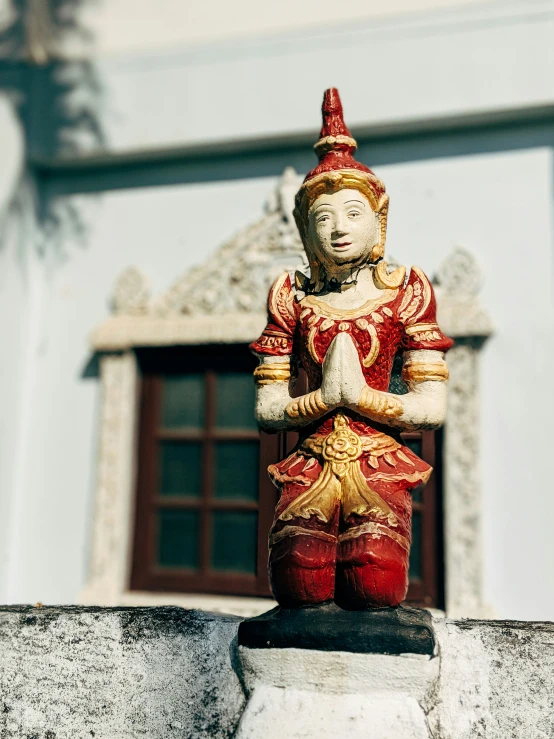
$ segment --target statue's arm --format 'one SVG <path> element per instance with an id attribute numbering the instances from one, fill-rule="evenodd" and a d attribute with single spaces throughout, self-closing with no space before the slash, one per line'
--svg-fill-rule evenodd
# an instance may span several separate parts
<path id="1" fill-rule="evenodd" d="M 443 352 L 434 350 L 414 350 L 404 352 L 402 376 L 410 391 L 403 395 L 397 395 L 372 389 L 365 383 L 356 402 L 351 405 L 357 412 L 377 422 L 405 430 L 428 429 L 438 428 L 444 423 L 446 411 L 446 381 L 448 377 L 448 371 Z"/>
<path id="2" fill-rule="evenodd" d="M 267 430 L 277 431 L 288 430 L 304 426 L 323 416 L 333 408 L 332 398 L 323 396 L 322 388 L 293 399 L 291 393 L 294 387 L 295 378 L 291 377 L 291 356 L 265 356 L 260 358 L 260 363 L 254 373 L 256 384 L 256 417 L 261 427 Z"/>

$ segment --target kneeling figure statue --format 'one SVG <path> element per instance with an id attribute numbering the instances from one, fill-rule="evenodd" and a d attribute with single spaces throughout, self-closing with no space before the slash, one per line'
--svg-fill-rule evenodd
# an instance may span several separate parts
<path id="1" fill-rule="evenodd" d="M 281 606 L 291 608 L 333 601 L 345 610 L 398 606 L 406 597 L 411 536 L 411 489 L 427 481 L 433 469 L 400 442 L 399 431 L 437 428 L 445 417 L 445 383 L 449 373 L 443 356 L 453 342 L 443 335 L 436 322 L 436 303 L 430 280 L 414 265 L 407 279 L 404 266 L 390 272 L 383 258 L 389 201 L 384 185 L 369 168 L 352 158 L 357 145 L 344 123 L 338 90 L 330 89 L 324 94 L 322 134 L 315 147 L 320 163 L 307 176 L 295 198 L 295 217 L 310 265 L 309 273 L 282 274 L 273 285 L 268 298 L 269 322 L 260 338 L 250 346 L 261 362 L 254 372 L 257 386 L 257 417 L 261 427 L 272 431 L 297 430 L 300 443 L 286 459 L 269 467 L 269 474 L 281 493 L 270 535 L 270 580 L 275 597 Z M 403 396 L 388 392 L 395 356 L 402 352 L 402 377 L 409 390 Z M 299 365 L 307 375 L 308 393 L 299 397 L 290 396 Z"/>

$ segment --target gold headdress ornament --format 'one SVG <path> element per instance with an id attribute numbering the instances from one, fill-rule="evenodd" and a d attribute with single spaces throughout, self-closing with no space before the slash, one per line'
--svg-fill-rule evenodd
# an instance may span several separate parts
<path id="1" fill-rule="evenodd" d="M 337 88 L 329 88 L 324 94 L 322 109 L 323 123 L 319 139 L 314 147 L 319 159 L 318 165 L 309 172 L 295 198 L 294 216 L 302 239 L 306 245 L 306 226 L 310 207 L 319 196 L 326 192 L 334 192 L 346 188 L 357 189 L 367 198 L 372 209 L 379 215 L 380 225 L 380 241 L 371 249 L 370 260 L 376 265 L 373 274 L 375 282 L 380 289 L 399 287 L 404 281 L 406 272 L 405 267 L 399 267 L 392 274 L 388 274 L 384 256 L 389 199 L 382 181 L 366 166 L 356 161 L 353 156 L 358 145 L 344 122 L 341 100 Z M 318 283 L 319 265 L 308 256 L 312 273 L 312 282 Z"/>

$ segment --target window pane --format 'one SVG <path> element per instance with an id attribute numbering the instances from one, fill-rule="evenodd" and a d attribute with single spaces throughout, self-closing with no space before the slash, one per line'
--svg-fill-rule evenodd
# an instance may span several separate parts
<path id="1" fill-rule="evenodd" d="M 420 485 L 411 491 L 412 499 L 415 502 L 422 502 L 422 496 L 424 485 Z"/>
<path id="2" fill-rule="evenodd" d="M 421 512 L 414 512 L 412 523 L 412 540 L 409 563 L 409 578 L 420 579 L 422 578 L 422 560 L 421 519 Z"/>
<path id="3" fill-rule="evenodd" d="M 390 393 L 402 395 L 408 393 L 408 388 L 402 379 L 401 375 L 403 363 L 402 355 L 397 355 L 394 360 L 393 366 L 390 378 L 389 387 L 389 391 Z"/>
<path id="4" fill-rule="evenodd" d="M 213 515 L 213 531 L 212 568 L 221 571 L 230 571 L 255 574 L 256 570 L 257 528 L 257 512 L 227 512 L 215 511 Z"/>
<path id="5" fill-rule="evenodd" d="M 163 428 L 201 428 L 204 424 L 204 378 L 202 374 L 184 374 L 186 375 L 164 376 L 162 386 L 161 421 Z"/>
<path id="6" fill-rule="evenodd" d="M 254 500 L 258 500 L 259 466 L 259 441 L 238 441 L 236 442 L 216 442 L 215 447 L 215 497 Z"/>
<path id="7" fill-rule="evenodd" d="M 257 429 L 254 411 L 255 405 L 255 392 L 254 379 L 250 373 L 223 373 L 216 376 L 216 428 L 232 428 Z"/>
<path id="8" fill-rule="evenodd" d="M 202 476 L 202 448 L 199 442 L 165 441 L 160 443 L 159 466 L 159 493 L 164 496 L 192 496 L 196 497 L 201 494 Z"/>
<path id="9" fill-rule="evenodd" d="M 416 455 L 421 458 L 422 456 L 422 437 L 407 439 L 402 439 L 402 443 L 410 449 Z"/>
<path id="10" fill-rule="evenodd" d="M 165 510 L 158 513 L 158 553 L 157 560 L 160 567 L 180 567 L 190 569 L 198 569 L 199 511 Z"/>

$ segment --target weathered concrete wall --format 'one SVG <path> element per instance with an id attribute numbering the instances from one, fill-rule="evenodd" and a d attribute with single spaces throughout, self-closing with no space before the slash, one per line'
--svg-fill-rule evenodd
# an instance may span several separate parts
<path id="1" fill-rule="evenodd" d="M 235 736 L 245 705 L 236 645 L 238 617 L 172 608 L 66 608 L 0 607 L 0 739 L 135 739 L 221 739 Z M 305 708 L 308 689 L 310 710 L 345 715 L 355 710 L 364 720 L 348 727 L 350 737 L 365 738 L 385 735 L 376 731 L 376 712 L 367 709 L 385 699 L 408 699 L 424 707 L 431 739 L 552 739 L 554 732 L 554 624 L 489 621 L 439 621 L 434 622 L 440 649 L 432 662 L 411 659 L 403 680 L 376 687 L 376 673 L 388 674 L 387 660 L 391 659 L 391 676 L 402 657 L 288 650 L 265 681 L 281 686 L 302 679 L 294 694 Z M 273 699 L 263 707 L 274 718 L 255 737 L 271 737 L 286 724 L 274 719 L 280 708 Z M 278 650 L 255 650 L 258 661 Z M 287 739 L 310 737 L 304 733 L 286 733 Z M 360 669 L 360 657 L 376 664 Z M 422 736 L 423 727 L 414 725 L 413 736 Z M 294 707 L 286 701 L 283 708 L 289 715 Z M 396 737 L 393 720 L 387 736 Z M 245 679 L 247 692 L 256 693 Z"/>
<path id="2" fill-rule="evenodd" d="M 10 607 L 0 609 L 0 739 L 128 739 L 145 736 L 149 739 L 222 738 L 231 736 L 240 716 L 244 701 L 242 689 L 231 664 L 230 645 L 235 637 L 240 618 L 172 608 L 104 609 L 98 608 Z"/>
<path id="3" fill-rule="evenodd" d="M 439 677 L 428 718 L 434 739 L 550 739 L 554 736 L 554 624 L 507 621 L 469 621 L 435 621 L 440 653 Z"/>

